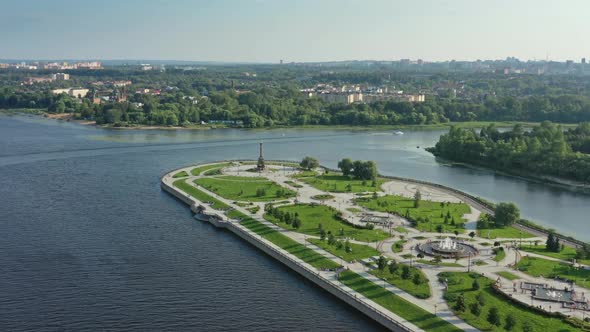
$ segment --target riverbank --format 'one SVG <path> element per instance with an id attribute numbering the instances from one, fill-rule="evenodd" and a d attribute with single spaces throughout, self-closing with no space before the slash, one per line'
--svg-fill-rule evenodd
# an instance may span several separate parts
<path id="1" fill-rule="evenodd" d="M 312 130 L 332 130 L 355 131 L 378 131 L 401 130 L 435 130 L 448 129 L 453 126 L 464 128 L 481 128 L 493 124 L 498 128 L 510 128 L 517 124 L 529 127 L 541 124 L 537 122 L 505 121 L 481 121 L 459 122 L 453 122 L 433 124 L 420 124 L 406 125 L 402 124 L 394 125 L 299 125 L 292 126 L 280 125 L 271 127 L 251 128 L 236 126 L 230 126 L 222 124 L 194 124 L 183 126 L 148 125 L 134 124 L 123 125 L 105 124 L 99 125 L 94 121 L 76 119 L 76 114 L 72 113 L 49 113 L 45 110 L 41 109 L 1 109 L 0 113 L 11 114 L 15 115 L 20 114 L 37 115 L 52 119 L 71 121 L 86 125 L 95 125 L 102 128 L 125 130 L 206 130 L 231 128 L 253 130 L 272 130 L 289 129 Z M 565 128 L 574 127 L 578 124 L 564 124 L 559 124 Z"/>

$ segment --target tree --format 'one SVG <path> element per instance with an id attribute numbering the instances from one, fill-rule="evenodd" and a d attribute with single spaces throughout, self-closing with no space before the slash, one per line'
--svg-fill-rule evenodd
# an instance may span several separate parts
<path id="1" fill-rule="evenodd" d="M 304 159 L 300 162 L 300 166 L 305 169 L 307 170 L 311 170 L 315 168 L 319 167 L 319 161 L 316 159 L 312 157 L 307 156 L 303 158 Z"/>
<path id="2" fill-rule="evenodd" d="M 507 331 L 511 331 L 516 325 L 516 319 L 513 313 L 509 313 L 506 318 L 505 325 L 506 326 L 504 326 Z"/>
<path id="3" fill-rule="evenodd" d="M 436 231 L 439 233 L 443 233 L 444 232 L 444 228 L 442 224 L 438 224 L 436 227 Z"/>
<path id="4" fill-rule="evenodd" d="M 494 219 L 496 224 L 501 227 L 505 227 L 511 225 L 520 219 L 520 212 L 517 206 L 513 203 L 497 203 L 495 210 L 495 215 Z"/>
<path id="5" fill-rule="evenodd" d="M 480 316 L 481 312 L 481 307 L 479 303 L 477 302 L 473 302 L 470 306 L 470 312 L 474 315 L 478 317 Z"/>
<path id="6" fill-rule="evenodd" d="M 557 238 L 553 232 L 548 233 L 548 237 L 546 243 L 546 250 L 553 252 L 560 252 L 561 248 L 559 238 Z"/>
<path id="7" fill-rule="evenodd" d="M 399 266 L 396 261 L 392 259 L 389 265 L 389 271 L 392 275 L 396 273 L 399 267 Z"/>
<path id="8" fill-rule="evenodd" d="M 482 307 L 485 306 L 486 302 L 485 296 L 483 292 L 480 291 L 477 295 L 476 298 L 477 301 Z"/>
<path id="9" fill-rule="evenodd" d="M 323 229 L 321 229 L 320 232 L 320 238 L 321 240 L 325 240 L 326 236 L 326 231 Z"/>
<path id="10" fill-rule="evenodd" d="M 405 265 L 404 265 L 402 269 L 402 276 L 401 274 L 402 279 L 406 280 L 410 278 L 411 276 L 411 272 L 409 266 Z"/>
<path id="11" fill-rule="evenodd" d="M 480 289 L 480 285 L 477 279 L 474 279 L 473 283 L 472 284 L 472 289 L 474 290 L 478 290 Z"/>
<path id="12" fill-rule="evenodd" d="M 261 197 L 266 195 L 266 189 L 264 188 L 257 188 L 256 191 L 256 197 Z"/>
<path id="13" fill-rule="evenodd" d="M 353 161 L 349 158 L 345 158 L 338 162 L 338 167 L 341 171 L 343 175 L 348 176 L 350 175 L 353 168 Z"/>
<path id="14" fill-rule="evenodd" d="M 298 216 L 295 216 L 293 221 L 292 224 L 292 225 L 295 229 L 299 229 L 301 226 L 301 222 Z"/>
<path id="15" fill-rule="evenodd" d="M 534 332 L 534 329 L 531 323 L 527 320 L 523 322 L 522 331 L 525 332 Z"/>
<path id="16" fill-rule="evenodd" d="M 488 313 L 487 320 L 490 324 L 497 326 L 500 326 L 501 324 L 501 317 L 499 311 L 497 307 L 491 307 Z"/>
<path id="17" fill-rule="evenodd" d="M 418 285 L 422 284 L 423 280 L 421 275 L 419 274 L 421 273 L 415 273 L 413 277 L 413 280 L 412 280 L 415 285 Z"/>
<path id="18" fill-rule="evenodd" d="M 422 196 L 420 191 L 419 189 L 415 191 L 414 198 L 414 208 L 418 208 L 420 206 L 420 202 L 422 198 Z"/>
<path id="19" fill-rule="evenodd" d="M 346 239 L 345 246 L 345 251 L 348 253 L 352 252 L 352 248 L 349 241 L 347 240 Z"/>
<path id="20" fill-rule="evenodd" d="M 384 256 L 380 256 L 377 262 L 377 265 L 379 270 L 383 271 L 387 265 L 387 260 Z"/>
<path id="21" fill-rule="evenodd" d="M 458 297 L 454 307 L 456 311 L 460 312 L 464 312 L 466 308 L 465 299 L 464 294 L 460 294 Z"/>
<path id="22" fill-rule="evenodd" d="M 472 230 L 469 234 L 469 235 L 471 238 L 472 240 L 475 236 L 477 234 L 473 231 Z"/>

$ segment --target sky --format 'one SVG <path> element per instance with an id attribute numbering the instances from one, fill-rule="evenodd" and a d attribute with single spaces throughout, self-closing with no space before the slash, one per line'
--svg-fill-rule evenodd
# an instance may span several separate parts
<path id="1" fill-rule="evenodd" d="M 291 0 L 71 0 L 0 0 L 0 59 L 140 59 L 238 62 L 311 62 L 315 61 L 423 59 L 427 61 L 497 59 L 513 56 L 522 59 L 543 59 L 558 60 L 590 58 L 590 0 Z"/>

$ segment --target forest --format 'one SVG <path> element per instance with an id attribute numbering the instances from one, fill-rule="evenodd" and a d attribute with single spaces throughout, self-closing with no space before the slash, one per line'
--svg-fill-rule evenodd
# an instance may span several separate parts
<path id="1" fill-rule="evenodd" d="M 441 136 L 435 147 L 427 149 L 436 156 L 454 161 L 487 167 L 511 173 L 553 176 L 585 183 L 590 183 L 590 155 L 587 154 L 590 140 L 590 123 L 583 123 L 572 129 L 565 130 L 559 125 L 547 121 L 526 131 L 522 125 L 515 125 L 512 130 L 501 132 L 492 124 L 478 131 L 452 127 L 448 133 Z"/>

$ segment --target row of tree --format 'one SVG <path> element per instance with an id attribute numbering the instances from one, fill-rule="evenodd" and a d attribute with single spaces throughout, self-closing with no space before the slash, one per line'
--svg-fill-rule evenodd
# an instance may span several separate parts
<path id="1" fill-rule="evenodd" d="M 345 158 L 339 161 L 337 166 L 342 172 L 343 176 L 352 176 L 357 179 L 364 180 L 371 180 L 375 181 L 378 175 L 376 162 L 372 161 L 361 161 L 359 160 L 353 161 L 349 158 Z"/>

